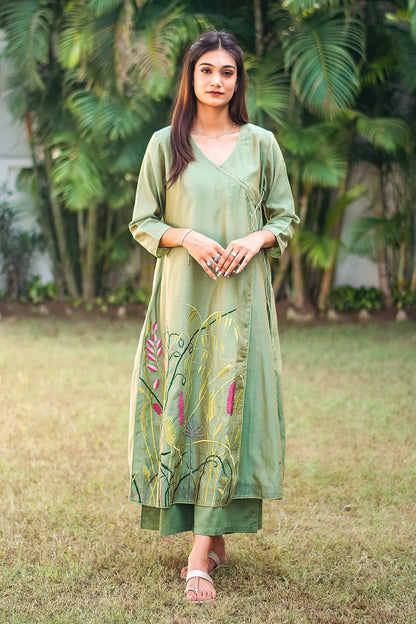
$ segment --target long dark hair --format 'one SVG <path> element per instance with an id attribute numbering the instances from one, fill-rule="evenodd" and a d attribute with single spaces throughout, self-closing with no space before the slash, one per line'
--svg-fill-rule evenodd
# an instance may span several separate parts
<path id="1" fill-rule="evenodd" d="M 177 100 L 172 114 L 171 135 L 172 163 L 169 175 L 168 186 L 172 185 L 190 162 L 195 159 L 190 139 L 190 134 L 197 108 L 197 102 L 193 86 L 193 79 L 195 64 L 204 53 L 215 49 L 222 48 L 231 54 L 237 66 L 237 89 L 229 103 L 229 114 L 234 123 L 241 125 L 249 122 L 245 99 L 245 89 L 246 75 L 243 60 L 243 53 L 232 34 L 225 31 L 212 30 L 201 34 L 185 55 L 181 80 Z"/>

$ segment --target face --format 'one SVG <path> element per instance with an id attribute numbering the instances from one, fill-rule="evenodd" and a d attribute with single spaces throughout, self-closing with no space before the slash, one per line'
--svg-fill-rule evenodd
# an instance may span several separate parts
<path id="1" fill-rule="evenodd" d="M 195 65 L 193 81 L 194 81 L 194 92 L 199 103 L 205 105 L 215 107 L 222 107 L 228 104 L 234 94 L 234 90 L 237 82 L 237 66 L 231 54 L 225 50 L 221 48 L 204 53 L 198 60 Z"/>

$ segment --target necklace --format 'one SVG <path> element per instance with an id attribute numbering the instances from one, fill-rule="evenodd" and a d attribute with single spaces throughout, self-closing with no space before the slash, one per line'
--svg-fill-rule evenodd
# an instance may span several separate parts
<path id="1" fill-rule="evenodd" d="M 233 121 L 233 124 L 231 128 L 227 131 L 222 134 L 214 136 L 205 134 L 199 131 L 194 128 L 191 129 L 191 133 L 192 132 L 200 136 L 203 136 L 210 139 L 218 139 L 223 137 L 231 133 L 234 129 L 236 125 Z"/>

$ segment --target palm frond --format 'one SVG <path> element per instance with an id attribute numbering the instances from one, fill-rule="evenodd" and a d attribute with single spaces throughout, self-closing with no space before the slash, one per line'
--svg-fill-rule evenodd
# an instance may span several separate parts
<path id="1" fill-rule="evenodd" d="M 122 59 L 125 64 L 127 72 L 130 76 L 132 81 L 140 82 L 143 90 L 155 99 L 166 96 L 177 66 L 179 52 L 183 45 L 188 43 L 197 37 L 205 21 L 200 19 L 196 16 L 187 15 L 183 7 L 175 0 L 157 14 L 157 6 L 150 15 L 141 17 L 140 28 L 131 35 L 131 49 L 125 50 L 118 60 L 118 66 Z"/>
<path id="2" fill-rule="evenodd" d="M 93 52 L 96 29 L 93 17 L 84 4 L 78 1 L 68 4 L 65 8 L 58 48 L 59 60 L 65 68 L 73 69 L 80 63 L 83 58 L 87 57 Z"/>
<path id="3" fill-rule="evenodd" d="M 105 93 L 117 82 L 116 59 L 116 49 L 115 44 L 116 40 L 118 12 L 122 11 L 122 6 L 110 13 L 104 13 L 97 17 L 90 11 L 90 5 L 81 0 L 77 0 L 68 4 L 65 11 L 58 48 L 59 58 L 62 65 L 67 69 L 76 71 L 78 82 L 84 82 L 94 87 L 97 92 Z"/>
<path id="4" fill-rule="evenodd" d="M 137 175 L 145 152 L 146 147 L 150 137 L 148 132 L 143 132 L 136 135 L 132 136 L 118 143 L 114 150 L 111 161 L 109 164 L 109 172 L 112 174 L 126 174 L 126 172 L 131 172 L 135 175 Z"/>
<path id="5" fill-rule="evenodd" d="M 13 62 L 16 71 L 28 90 L 44 89 L 44 84 L 40 70 L 40 66 L 47 63 L 50 49 L 51 32 L 54 15 L 52 8 L 41 6 L 37 0 L 24 0 L 17 2 L 9 2 L 0 7 L 0 27 L 6 32 L 7 44 L 4 54 Z"/>
<path id="6" fill-rule="evenodd" d="M 308 155 L 315 153 L 318 148 L 328 141 L 328 137 L 333 131 L 333 127 L 327 123 L 317 123 L 307 127 L 303 127 L 296 124 L 288 124 L 279 131 L 279 143 L 294 155 L 302 158 Z"/>
<path id="7" fill-rule="evenodd" d="M 327 235 L 305 230 L 301 230 L 299 236 L 299 243 L 301 252 L 306 254 L 305 258 L 307 263 L 316 268 L 323 269 L 327 269 L 332 266 L 340 248 L 345 248 L 345 245 L 338 239 Z"/>
<path id="8" fill-rule="evenodd" d="M 300 100 L 314 113 L 333 118 L 344 108 L 352 104 L 359 90 L 358 68 L 351 53 L 363 55 L 364 39 L 363 26 L 356 20 L 347 20 L 340 15 L 335 17 L 327 16 L 316 19 L 302 20 L 292 33 L 283 41 L 286 68 L 292 68 L 292 84 Z"/>
<path id="9" fill-rule="evenodd" d="M 255 123 L 261 123 L 263 113 L 269 117 L 280 126 L 284 126 L 287 120 L 287 114 L 290 91 L 290 83 L 288 78 L 283 72 L 283 64 L 274 58 L 269 56 L 256 67 L 252 71 L 248 71 L 249 81 L 247 92 L 247 106 L 250 119 Z"/>
<path id="10" fill-rule="evenodd" d="M 328 233 L 338 218 L 350 204 L 360 198 L 368 192 L 368 190 L 366 186 L 362 184 L 357 184 L 349 189 L 340 197 L 335 202 L 327 211 L 325 217 L 324 232 Z"/>
<path id="11" fill-rule="evenodd" d="M 126 0 L 89 0 L 89 9 L 94 16 L 100 16 L 110 12 L 124 4 Z"/>
<path id="12" fill-rule="evenodd" d="M 397 67 L 397 56 L 396 51 L 389 50 L 368 65 L 364 66 L 361 72 L 360 78 L 360 82 L 362 86 L 372 87 L 384 83 L 389 78 L 394 75 Z"/>
<path id="13" fill-rule="evenodd" d="M 105 97 L 100 97 L 90 91 L 83 90 L 73 93 L 66 103 L 76 119 L 83 134 L 89 133 L 97 137 L 107 137 L 111 140 L 127 137 L 137 132 L 142 128 L 144 123 L 150 121 L 152 114 L 151 100 L 146 96 L 136 102 L 140 108 L 133 106 L 131 102 L 124 98 L 114 97 L 109 94 Z"/>
<path id="14" fill-rule="evenodd" d="M 102 181 L 102 176 L 96 151 L 93 146 L 84 141 L 80 141 L 79 136 L 73 133 L 67 132 L 52 137 L 49 147 L 53 156 L 51 169 L 55 192 L 61 196 L 66 206 L 72 210 L 82 210 L 98 204 L 104 199 L 104 187 Z"/>
<path id="15" fill-rule="evenodd" d="M 410 15 L 411 32 L 411 36 L 414 42 L 416 42 L 416 0 L 408 0 L 408 8 Z"/>
<path id="16" fill-rule="evenodd" d="M 285 8 L 294 13 L 298 13 L 302 14 L 311 13 L 324 8 L 329 8 L 338 7 L 343 4 L 342 0 L 321 0 L 318 2 L 315 0 L 283 0 L 282 4 L 283 8 Z"/>
<path id="17" fill-rule="evenodd" d="M 351 252 L 360 256 L 364 256 L 375 258 L 379 250 L 392 245 L 397 245 L 408 235 L 407 220 L 407 216 L 397 212 L 392 218 L 364 217 L 360 217 L 353 222 L 347 233 L 347 244 Z"/>
<path id="18" fill-rule="evenodd" d="M 347 162 L 345 154 L 342 153 L 338 147 L 332 146 L 328 146 L 316 153 L 313 157 L 302 163 L 302 179 L 304 183 L 308 183 L 312 186 L 316 185 L 328 188 L 337 187 L 346 175 L 347 171 Z"/>
<path id="19" fill-rule="evenodd" d="M 374 146 L 389 152 L 393 152 L 408 145 L 409 140 L 410 130 L 406 123 L 400 119 L 379 117 L 371 119 L 362 114 L 357 116 L 357 131 L 364 137 Z"/>

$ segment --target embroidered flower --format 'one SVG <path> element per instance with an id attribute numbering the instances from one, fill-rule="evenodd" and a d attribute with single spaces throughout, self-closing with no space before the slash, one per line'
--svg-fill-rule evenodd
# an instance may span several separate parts
<path id="1" fill-rule="evenodd" d="M 227 414 L 231 415 L 233 411 L 234 407 L 234 399 L 235 393 L 236 381 L 233 381 L 229 388 L 227 402 Z"/>
<path id="2" fill-rule="evenodd" d="M 178 402 L 179 418 L 179 424 L 182 425 L 183 425 L 184 419 L 184 413 L 183 396 L 183 392 L 181 392 L 179 398 Z"/>
<path id="3" fill-rule="evenodd" d="M 159 387 L 159 379 L 156 379 L 153 384 L 153 388 L 156 389 Z"/>
<path id="4" fill-rule="evenodd" d="M 162 355 L 162 346 L 161 339 L 158 338 L 157 334 L 158 324 L 155 322 L 152 326 L 152 339 L 146 339 L 146 344 L 145 346 L 148 359 L 156 364 L 158 357 Z M 157 372 L 157 367 L 152 364 L 147 364 L 147 368 L 153 372 Z M 156 388 L 159 386 L 153 386 Z"/>
<path id="5" fill-rule="evenodd" d="M 161 415 L 162 413 L 162 409 L 159 404 L 155 403 L 153 403 L 153 407 L 155 411 L 158 415 Z"/>

